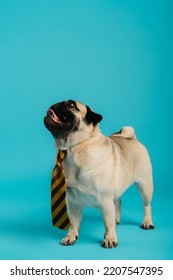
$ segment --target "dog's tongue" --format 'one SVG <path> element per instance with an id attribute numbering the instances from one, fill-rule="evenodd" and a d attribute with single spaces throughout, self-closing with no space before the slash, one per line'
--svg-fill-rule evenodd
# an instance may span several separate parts
<path id="1" fill-rule="evenodd" d="M 55 122 L 62 123 L 61 121 L 52 109 L 49 109 L 48 111 L 51 116 L 51 117 Z"/>

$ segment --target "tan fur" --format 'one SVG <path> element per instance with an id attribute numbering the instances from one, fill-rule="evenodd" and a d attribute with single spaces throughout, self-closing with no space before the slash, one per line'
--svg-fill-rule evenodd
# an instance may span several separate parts
<path id="1" fill-rule="evenodd" d="M 56 139 L 56 145 L 57 149 L 63 149 L 67 150 L 67 156 L 63 162 L 65 172 L 67 188 L 67 201 L 72 225 L 66 237 L 62 240 L 62 244 L 67 245 L 73 244 L 76 240 L 78 233 L 82 216 L 82 210 L 84 206 L 99 207 L 102 212 L 105 228 L 105 237 L 102 245 L 107 248 L 111 248 L 117 246 L 118 242 L 116 232 L 116 222 L 120 223 L 120 204 L 119 197 L 134 183 L 136 183 L 140 191 L 144 204 L 144 215 L 143 228 L 149 229 L 153 227 L 151 212 L 151 202 L 153 190 L 152 173 L 152 169 L 150 159 L 146 149 L 136 138 L 133 127 L 124 127 L 119 134 L 115 133 L 108 137 L 104 136 L 100 131 L 98 125 L 94 126 L 85 122 L 86 110 L 86 106 L 78 102 L 77 105 L 80 111 L 74 113 L 79 123 L 78 131 L 71 132 L 66 140 Z"/>

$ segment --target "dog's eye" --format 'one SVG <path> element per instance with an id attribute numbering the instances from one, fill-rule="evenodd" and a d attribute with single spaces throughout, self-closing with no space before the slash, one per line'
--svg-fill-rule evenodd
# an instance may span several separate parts
<path id="1" fill-rule="evenodd" d="M 76 107 L 75 106 L 75 102 L 70 100 L 68 102 L 68 106 L 72 108 Z"/>
<path id="2" fill-rule="evenodd" d="M 68 100 L 66 103 L 66 105 L 70 108 L 76 110 L 74 111 L 79 111 L 79 107 L 78 109 L 76 102 L 72 100 Z"/>

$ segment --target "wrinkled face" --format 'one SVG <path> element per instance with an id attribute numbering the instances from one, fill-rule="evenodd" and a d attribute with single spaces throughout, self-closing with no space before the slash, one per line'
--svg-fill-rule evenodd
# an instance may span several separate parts
<path id="1" fill-rule="evenodd" d="M 86 128 L 90 125 L 96 126 L 102 119 L 102 116 L 92 111 L 91 110 L 88 106 L 83 105 L 82 103 L 71 100 L 67 101 L 65 101 L 57 103 L 53 105 L 48 109 L 47 114 L 44 119 L 44 123 L 46 127 L 52 134 L 54 138 L 59 139 L 67 139 L 67 138 L 69 134 L 75 132 L 82 130 L 85 124 Z"/>

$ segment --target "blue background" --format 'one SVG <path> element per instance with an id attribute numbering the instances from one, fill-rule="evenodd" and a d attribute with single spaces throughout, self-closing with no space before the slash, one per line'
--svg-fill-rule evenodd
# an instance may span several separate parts
<path id="1" fill-rule="evenodd" d="M 106 0 L 71 1 L 43 0 L 38 1 L 0 0 L 0 7 L 0 170 L 0 259 L 172 259 L 173 255 L 172 231 L 173 227 L 172 210 L 172 133 L 172 52 L 173 47 L 172 34 L 173 21 L 172 17 L 173 7 L 171 0 L 140 1 Z M 48 107 L 53 103 L 67 99 L 80 100 L 104 116 L 101 126 L 102 131 L 106 136 L 126 125 L 134 125 L 138 139 L 144 143 L 149 151 L 153 165 L 155 190 L 153 202 L 153 219 L 156 227 L 155 231 L 145 231 L 139 228 L 143 217 L 143 209 L 140 197 L 134 186 L 122 197 L 122 220 L 117 230 L 119 245 L 116 249 L 106 250 L 100 247 L 104 232 L 103 222 L 98 209 L 85 209 L 79 239 L 75 246 L 63 247 L 59 243 L 64 233 L 51 225 L 50 208 L 50 178 L 55 159 L 54 140 L 43 125 L 43 118 Z"/>

